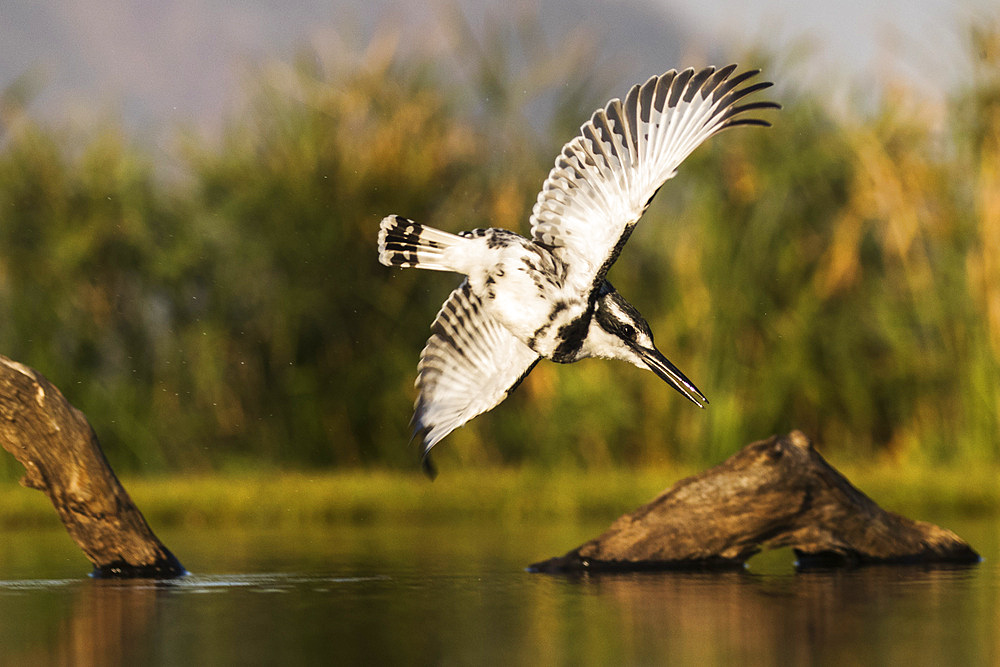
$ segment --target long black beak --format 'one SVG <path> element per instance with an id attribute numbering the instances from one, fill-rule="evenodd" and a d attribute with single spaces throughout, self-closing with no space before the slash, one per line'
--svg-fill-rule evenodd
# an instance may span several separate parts
<path id="1" fill-rule="evenodd" d="M 646 348 L 635 345 L 634 350 L 654 373 L 691 401 L 703 409 L 709 402 L 699 389 L 673 364 L 655 348 Z"/>

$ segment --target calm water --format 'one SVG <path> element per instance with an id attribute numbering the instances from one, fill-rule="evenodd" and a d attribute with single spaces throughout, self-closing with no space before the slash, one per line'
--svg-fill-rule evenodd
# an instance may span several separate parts
<path id="1" fill-rule="evenodd" d="M 159 531 L 194 575 L 172 582 L 109 582 L 86 578 L 87 564 L 68 538 L 58 530 L 5 534 L 0 553 L 0 664 L 45 664 L 455 664 L 819 664 L 1000 665 L 1000 571 L 998 567 L 997 518 L 948 521 L 935 518 L 970 541 L 988 560 L 974 568 L 871 568 L 839 572 L 794 574 L 788 552 L 757 559 L 745 573 L 608 575 L 571 578 L 524 573 L 524 565 L 563 552 L 601 531 L 605 524 L 565 527 L 518 525 L 397 526 L 365 525 L 299 532 L 261 533 Z"/>

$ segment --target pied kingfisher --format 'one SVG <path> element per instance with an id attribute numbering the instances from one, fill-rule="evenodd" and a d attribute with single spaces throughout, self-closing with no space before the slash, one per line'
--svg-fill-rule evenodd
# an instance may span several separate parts
<path id="1" fill-rule="evenodd" d="M 740 87 L 759 70 L 732 75 L 737 65 L 717 69 L 670 71 L 631 88 L 624 101 L 616 98 L 596 111 L 558 155 L 532 210 L 530 240 L 505 229 L 490 228 L 450 234 L 392 214 L 380 222 L 379 258 L 384 265 L 454 272 L 467 276 L 444 303 L 431 328 L 431 336 L 421 354 L 416 385 L 419 392 L 411 425 L 422 446 L 424 471 L 434 476 L 429 450 L 454 429 L 501 403 L 542 357 L 564 364 L 590 357 L 618 359 L 651 370 L 699 407 L 709 403 L 700 390 L 654 346 L 651 330 L 641 314 L 604 279 L 657 190 L 676 173 L 677 166 L 702 142 L 724 129 L 740 125 L 770 126 L 765 120 L 743 116 L 746 111 L 781 107 L 773 102 L 737 103 L 748 95 L 771 85 L 766 81 Z"/>

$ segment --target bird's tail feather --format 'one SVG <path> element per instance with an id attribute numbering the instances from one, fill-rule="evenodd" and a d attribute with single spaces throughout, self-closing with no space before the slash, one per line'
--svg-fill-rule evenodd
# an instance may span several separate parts
<path id="1" fill-rule="evenodd" d="M 459 236 L 417 223 L 397 215 L 390 215 L 383 219 L 380 225 L 379 242 L 379 261 L 386 266 L 409 267 L 443 271 L 456 271 L 445 261 L 444 254 L 447 249 L 466 240 Z"/>

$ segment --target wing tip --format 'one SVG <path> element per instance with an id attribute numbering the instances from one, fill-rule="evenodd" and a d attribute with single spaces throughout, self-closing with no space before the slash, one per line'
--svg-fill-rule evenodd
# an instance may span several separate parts
<path id="1" fill-rule="evenodd" d="M 431 429 L 418 420 L 415 413 L 413 423 L 413 431 L 409 442 L 417 441 L 420 453 L 420 462 L 421 468 L 425 475 L 432 481 L 437 477 L 437 469 L 432 460 L 430 454 L 435 443 L 428 444 L 427 436 Z"/>
<path id="2" fill-rule="evenodd" d="M 434 481 L 438 475 L 438 471 L 431 458 L 430 453 L 430 448 L 428 448 L 422 453 L 421 460 L 421 469 L 430 481 Z"/>
<path id="3" fill-rule="evenodd" d="M 436 440 L 432 442 L 427 442 L 427 436 L 431 431 L 431 427 L 426 424 L 420 416 L 420 406 L 418 401 L 417 409 L 414 412 L 410 424 L 413 428 L 413 433 L 410 434 L 410 445 L 415 439 L 420 452 L 420 468 L 432 483 L 437 476 L 437 468 L 431 458 L 431 450 L 437 442 Z"/>

